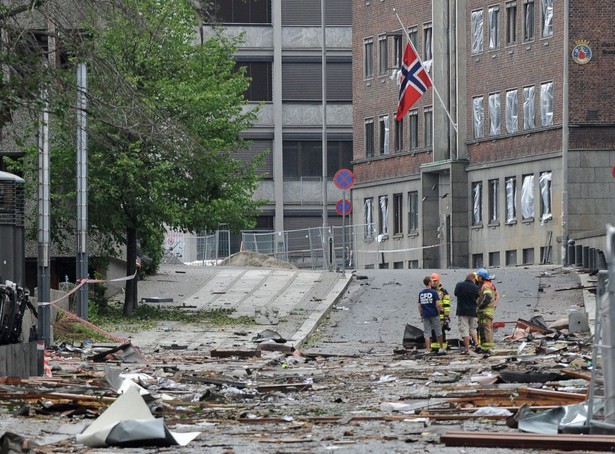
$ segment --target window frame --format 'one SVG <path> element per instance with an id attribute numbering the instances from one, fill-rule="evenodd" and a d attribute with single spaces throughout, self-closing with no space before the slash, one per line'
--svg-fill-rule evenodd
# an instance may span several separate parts
<path id="1" fill-rule="evenodd" d="M 492 179 L 488 181 L 489 192 L 488 195 L 489 224 L 493 225 L 499 223 L 499 206 L 498 202 L 499 192 L 499 179 Z"/>
<path id="2" fill-rule="evenodd" d="M 388 228 L 389 208 L 389 204 L 388 195 L 380 195 L 378 198 L 379 211 L 378 222 L 378 234 L 384 236 L 388 235 Z"/>
<path id="3" fill-rule="evenodd" d="M 380 115 L 378 121 L 378 151 L 379 155 L 388 155 L 390 152 L 390 127 L 389 114 Z"/>
<path id="4" fill-rule="evenodd" d="M 364 124 L 364 132 L 365 158 L 373 158 L 375 155 L 375 131 L 374 118 L 370 117 L 365 119 Z"/>
<path id="5" fill-rule="evenodd" d="M 484 49 L 484 12 L 482 8 L 478 10 L 473 10 L 471 13 L 471 55 L 477 55 L 483 53 Z"/>
<path id="6" fill-rule="evenodd" d="M 473 130 L 473 139 L 480 139 L 484 138 L 484 96 L 480 95 L 472 98 L 472 108 Z"/>
<path id="7" fill-rule="evenodd" d="M 403 193 L 393 193 L 393 235 L 400 235 L 404 233 L 403 226 Z"/>
<path id="8" fill-rule="evenodd" d="M 379 72 L 379 76 L 383 76 L 388 74 L 389 69 L 388 60 L 388 38 L 386 34 L 382 34 L 378 36 L 378 50 Z"/>
<path id="9" fill-rule="evenodd" d="M 517 45 L 517 1 L 506 2 L 506 45 L 508 46 Z"/>
<path id="10" fill-rule="evenodd" d="M 523 20 L 524 28 L 523 32 L 524 36 L 524 42 L 530 42 L 535 40 L 535 0 L 524 0 L 523 9 Z M 531 14 L 531 18 L 527 16 Z"/>
<path id="11" fill-rule="evenodd" d="M 500 45 L 499 32 L 499 23 L 500 9 L 498 5 L 488 7 L 489 29 L 489 33 L 488 50 L 495 50 L 499 49 Z"/>
<path id="12" fill-rule="evenodd" d="M 522 180 L 521 207 L 521 220 L 528 222 L 533 221 L 535 216 L 535 206 L 534 183 L 534 174 L 527 174 L 522 176 Z"/>
<path id="13" fill-rule="evenodd" d="M 424 126 L 424 140 L 425 148 L 429 148 L 433 146 L 433 106 L 427 106 L 423 108 Z"/>
<path id="14" fill-rule="evenodd" d="M 472 193 L 472 226 L 478 226 L 482 225 L 483 221 L 483 217 L 482 213 L 483 209 L 482 194 L 483 181 L 477 181 L 472 183 L 471 187 Z"/>
<path id="15" fill-rule="evenodd" d="M 419 123 L 418 110 L 414 109 L 409 111 L 407 115 L 408 121 L 408 138 L 409 150 L 414 150 L 419 148 Z"/>
<path id="16" fill-rule="evenodd" d="M 419 202 L 418 191 L 409 191 L 408 194 L 408 233 L 412 234 L 418 232 L 419 228 L 419 209 L 420 207 Z"/>
<path id="17" fill-rule="evenodd" d="M 372 79 L 374 78 L 374 37 L 368 37 L 363 39 L 363 46 L 364 56 L 363 61 L 364 71 L 363 75 L 365 80 Z"/>
<path id="18" fill-rule="evenodd" d="M 550 81 L 541 83 L 540 98 L 540 102 L 541 124 L 543 127 L 548 126 L 552 126 L 554 123 L 553 98 L 553 93 L 554 87 L 553 81 Z"/>
<path id="19" fill-rule="evenodd" d="M 501 105 L 500 92 L 498 92 L 489 94 L 489 116 L 490 120 L 489 125 L 489 136 L 496 136 L 501 135 Z"/>
<path id="20" fill-rule="evenodd" d="M 402 152 L 404 149 L 404 119 L 403 117 L 398 121 L 394 120 L 395 129 L 394 146 L 394 152 Z"/>
<path id="21" fill-rule="evenodd" d="M 363 211 L 364 217 L 363 215 L 364 223 L 364 239 L 374 239 L 374 230 L 375 228 L 373 220 L 373 197 L 364 198 Z"/>
<path id="22" fill-rule="evenodd" d="M 535 112 L 535 86 L 524 86 L 523 89 L 523 94 L 524 98 L 523 101 L 524 123 L 524 130 L 531 130 L 536 127 Z"/>
<path id="23" fill-rule="evenodd" d="M 516 176 L 505 178 L 505 186 L 506 208 L 506 223 L 511 224 L 516 223 L 517 218 L 516 197 L 517 187 Z"/>

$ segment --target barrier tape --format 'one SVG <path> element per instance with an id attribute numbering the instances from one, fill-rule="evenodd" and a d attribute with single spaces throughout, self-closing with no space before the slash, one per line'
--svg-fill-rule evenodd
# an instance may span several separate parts
<path id="1" fill-rule="evenodd" d="M 358 250 L 358 252 L 366 254 L 370 253 L 374 253 L 376 254 L 380 253 L 397 252 L 404 252 L 420 250 L 439 247 L 447 245 L 449 243 L 443 243 L 437 244 L 432 245 L 413 248 L 395 249 L 391 249 L 369 250 Z"/>

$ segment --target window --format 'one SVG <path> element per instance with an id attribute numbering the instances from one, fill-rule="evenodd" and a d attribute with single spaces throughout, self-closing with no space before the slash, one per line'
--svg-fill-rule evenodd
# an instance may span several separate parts
<path id="1" fill-rule="evenodd" d="M 408 232 L 412 233 L 418 231 L 419 225 L 418 226 L 419 218 L 419 212 L 418 214 L 419 206 L 419 200 L 417 191 L 413 191 L 408 193 Z"/>
<path id="2" fill-rule="evenodd" d="M 401 68 L 402 64 L 403 54 L 403 42 L 401 34 L 399 35 L 395 35 L 393 38 L 394 61 L 393 63 L 395 68 Z"/>
<path id="3" fill-rule="evenodd" d="M 379 75 L 385 75 L 388 71 L 388 56 L 387 35 L 381 35 L 378 37 L 379 45 Z"/>
<path id="4" fill-rule="evenodd" d="M 409 149 L 412 150 L 418 148 L 418 110 L 413 110 L 408 112 L 408 119 L 409 141 Z"/>
<path id="5" fill-rule="evenodd" d="M 403 118 L 399 121 L 395 121 L 395 151 L 398 152 L 402 151 L 404 146 L 404 120 Z"/>
<path id="6" fill-rule="evenodd" d="M 500 117 L 500 93 L 489 94 L 489 104 L 490 126 L 490 135 L 492 136 L 501 134 Z"/>
<path id="7" fill-rule="evenodd" d="M 541 195 L 541 223 L 546 221 L 552 219 L 552 213 L 551 209 L 552 201 L 552 193 L 551 189 L 552 179 L 552 171 L 547 171 L 541 173 L 539 177 L 539 183 Z"/>
<path id="8" fill-rule="evenodd" d="M 273 148 L 273 141 L 271 140 L 250 139 L 245 148 L 237 150 L 234 154 L 234 158 L 244 162 L 249 163 L 257 156 L 265 152 L 269 152 L 264 157 L 264 161 L 262 165 L 257 168 L 257 173 L 267 179 L 273 179 L 273 153 L 270 152 Z"/>
<path id="9" fill-rule="evenodd" d="M 489 8 L 488 12 L 489 14 L 489 49 L 491 50 L 499 48 L 499 6 L 494 6 Z"/>
<path id="10" fill-rule="evenodd" d="M 525 175 L 523 179 L 521 197 L 521 212 L 522 220 L 530 220 L 534 218 L 534 175 Z"/>
<path id="11" fill-rule="evenodd" d="M 373 51 L 374 53 L 373 44 L 373 39 L 372 37 L 364 39 L 364 78 L 366 79 L 373 78 L 374 74 L 374 58 Z"/>
<path id="12" fill-rule="evenodd" d="M 213 15 L 219 21 L 226 24 L 271 24 L 271 0 L 251 0 L 247 2 L 244 0 L 214 0 L 212 5 Z"/>
<path id="13" fill-rule="evenodd" d="M 374 119 L 370 118 L 365 120 L 365 149 L 366 157 L 374 157 Z"/>
<path id="14" fill-rule="evenodd" d="M 353 143 L 350 139 L 346 141 L 327 141 L 327 173 L 329 178 L 333 178 L 336 172 L 341 169 L 351 169 L 351 164 L 353 157 Z"/>
<path id="15" fill-rule="evenodd" d="M 321 61 L 291 61 L 285 60 L 282 64 L 282 98 L 283 102 L 311 101 L 322 101 L 322 66 Z M 353 78 L 351 61 L 345 61 L 327 62 L 326 87 L 328 101 L 352 101 L 352 85 L 347 82 Z"/>
<path id="16" fill-rule="evenodd" d="M 389 154 L 389 115 L 384 115 L 379 118 L 379 153 L 383 155 Z"/>
<path id="17" fill-rule="evenodd" d="M 373 198 L 364 198 L 364 238 L 368 239 L 373 238 L 374 234 L 373 216 Z"/>
<path id="18" fill-rule="evenodd" d="M 393 234 L 403 234 L 403 194 L 393 194 L 394 214 L 394 226 Z"/>
<path id="19" fill-rule="evenodd" d="M 424 28 L 424 45 L 423 54 L 424 56 L 423 61 L 424 65 L 428 60 L 430 62 L 428 66 L 426 64 L 426 68 L 431 66 L 431 61 L 433 57 L 432 48 L 432 24 L 427 24 Z"/>
<path id="20" fill-rule="evenodd" d="M 378 233 L 386 236 L 388 233 L 388 196 L 384 195 L 379 197 L 379 202 L 380 212 L 379 221 L 378 228 L 379 226 Z"/>
<path id="21" fill-rule="evenodd" d="M 541 0 L 542 9 L 542 38 L 553 36 L 553 0 Z"/>
<path id="22" fill-rule="evenodd" d="M 549 126 L 553 124 L 553 82 L 548 82 L 541 84 L 540 103 L 540 109 L 542 126 Z"/>
<path id="23" fill-rule="evenodd" d="M 484 119 L 483 102 L 483 96 L 473 98 L 473 126 L 474 138 L 478 139 L 484 137 L 483 124 Z"/>
<path id="24" fill-rule="evenodd" d="M 482 9 L 477 11 L 472 11 L 471 16 L 472 38 L 471 51 L 473 55 L 475 55 L 483 52 L 483 39 L 484 35 L 483 24 L 483 13 Z"/>
<path id="25" fill-rule="evenodd" d="M 282 0 L 281 4 L 282 22 L 282 26 L 321 26 L 321 7 L 320 3 L 309 0 Z M 325 24 L 329 26 L 344 25 L 352 25 L 351 0 L 338 0 L 334 2 L 325 2 Z M 250 1 L 243 0 L 244 4 Z"/>
<path id="26" fill-rule="evenodd" d="M 515 203 L 516 197 L 516 177 L 510 177 L 506 179 L 505 183 L 506 195 L 506 223 L 513 223 L 516 219 L 516 207 Z"/>
<path id="27" fill-rule="evenodd" d="M 534 93 L 535 91 L 533 85 L 528 87 L 524 87 L 523 91 L 524 93 L 524 102 L 523 106 L 524 116 L 524 130 L 529 130 L 535 128 L 535 112 L 534 107 L 535 103 L 534 98 L 535 98 Z"/>
<path id="28" fill-rule="evenodd" d="M 283 171 L 284 179 L 295 179 L 305 177 L 322 177 L 322 142 L 314 141 L 284 141 L 283 146 Z"/>
<path id="29" fill-rule="evenodd" d="M 237 67 L 246 67 L 246 76 L 251 79 L 250 85 L 244 94 L 245 98 L 249 101 L 272 101 L 272 62 L 238 62 Z"/>
<path id="30" fill-rule="evenodd" d="M 424 130 L 425 138 L 425 147 L 432 147 L 433 129 L 432 120 L 433 116 L 432 107 L 424 107 L 424 118 L 425 132 Z"/>
<path id="31" fill-rule="evenodd" d="M 410 27 L 408 30 L 408 35 L 411 41 L 415 48 L 416 50 L 417 44 L 417 34 L 418 36 L 417 28 L 415 27 Z"/>
<path id="32" fill-rule="evenodd" d="M 499 182 L 498 178 L 493 180 L 489 180 L 489 193 L 488 197 L 489 211 L 489 223 L 496 223 L 498 220 L 498 188 Z"/>
<path id="33" fill-rule="evenodd" d="M 482 182 L 476 182 L 472 184 L 472 198 L 473 202 L 472 221 L 472 225 L 480 225 L 482 222 Z"/>
<path id="34" fill-rule="evenodd" d="M 530 41 L 534 40 L 535 33 L 534 28 L 535 19 L 534 0 L 525 0 L 524 7 L 524 41 Z"/>
<path id="35" fill-rule="evenodd" d="M 506 4 L 507 24 L 506 36 L 507 38 L 507 45 L 511 45 L 516 44 L 517 39 L 516 35 L 517 31 L 517 19 L 516 17 L 517 13 L 517 9 L 516 2 L 510 2 Z"/>
<path id="36" fill-rule="evenodd" d="M 508 133 L 513 133 L 517 132 L 518 128 L 518 103 L 517 99 L 518 91 L 516 90 L 510 90 L 506 92 L 506 128 Z"/>

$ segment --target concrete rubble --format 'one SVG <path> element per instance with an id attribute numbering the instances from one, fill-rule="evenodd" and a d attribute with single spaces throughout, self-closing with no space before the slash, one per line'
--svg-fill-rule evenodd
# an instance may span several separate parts
<path id="1" fill-rule="evenodd" d="M 186 306 L 234 304 L 238 314 L 257 316 L 255 306 L 263 312 L 276 305 L 277 323 L 208 330 L 166 324 L 148 332 L 134 333 L 128 342 L 58 347 L 49 353 L 52 377 L 0 378 L 0 452 L 90 453 L 112 451 L 123 445 L 122 452 L 307 453 L 336 451 L 352 453 L 406 452 L 460 452 L 461 447 L 482 453 L 615 449 L 615 436 L 585 433 L 580 443 L 591 385 L 592 375 L 592 296 L 583 298 L 583 288 L 591 288 L 591 277 L 555 266 L 508 270 L 499 268 L 496 283 L 511 303 L 498 309 L 495 354 L 462 356 L 455 346 L 455 329 L 449 335 L 449 349 L 445 357 L 402 346 L 405 324 L 417 325 L 414 296 L 425 270 L 404 270 L 398 274 L 387 270 L 360 271 L 345 274 L 287 269 L 225 268 L 197 269 L 175 265 L 164 268 L 157 278 L 139 283 L 142 296 L 169 298 Z M 115 430 L 106 443 L 85 445 L 82 437 L 100 426 L 112 432 L 111 423 L 129 425 Z M 466 270 L 439 270 L 450 291 Z M 586 313 L 589 331 L 569 328 L 564 320 L 585 321 L 576 312 Z M 266 299 L 263 287 L 248 288 L 248 281 L 264 283 L 277 298 Z M 112 405 L 123 408 L 110 419 L 107 412 Z M 117 403 L 129 392 L 131 404 Z M 298 285 L 293 299 L 290 293 L 294 283 Z M 151 421 L 138 426 L 133 420 Z M 129 333 L 113 333 L 126 338 Z"/>

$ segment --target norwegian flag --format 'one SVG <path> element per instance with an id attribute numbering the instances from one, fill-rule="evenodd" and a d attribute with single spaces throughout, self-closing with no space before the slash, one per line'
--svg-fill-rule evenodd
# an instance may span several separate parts
<path id="1" fill-rule="evenodd" d="M 411 44 L 407 44 L 404 54 L 401 71 L 400 70 L 399 81 L 400 88 L 398 106 L 395 120 L 400 121 L 411 107 L 425 92 L 432 84 L 431 79 Z"/>

